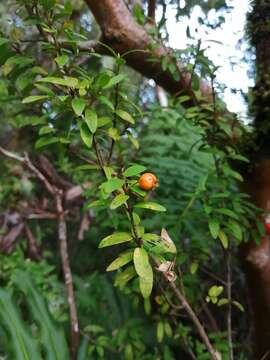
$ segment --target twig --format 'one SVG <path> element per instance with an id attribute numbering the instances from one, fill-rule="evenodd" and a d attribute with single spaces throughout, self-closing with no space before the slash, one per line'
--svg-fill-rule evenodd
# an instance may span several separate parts
<path id="1" fill-rule="evenodd" d="M 172 302 L 167 295 L 165 290 L 163 288 L 159 282 L 158 281 L 158 285 L 162 293 L 162 294 L 170 307 L 175 310 L 178 311 L 184 308 L 183 307 L 182 305 L 177 305 Z"/>
<path id="2" fill-rule="evenodd" d="M 170 287 L 173 291 L 180 303 L 183 308 L 184 308 L 200 336 L 208 351 L 211 356 L 211 360 L 220 360 L 220 356 L 219 354 L 213 347 L 203 326 L 188 302 L 186 298 L 182 293 L 177 287 L 174 282 L 169 280 L 166 272 L 162 272 L 162 274 L 165 279 L 168 283 Z M 159 265 L 158 262 L 155 261 L 156 265 Z"/>
<path id="3" fill-rule="evenodd" d="M 119 99 L 119 92 L 120 86 L 118 82 L 115 87 L 114 107 L 113 125 L 114 128 L 116 128 L 117 122 L 117 116 L 116 111 L 118 107 Z M 115 141 L 113 138 L 112 140 L 109 152 L 108 160 L 107 162 L 109 166 L 112 157 L 113 151 L 115 145 Z M 120 70 L 120 66 L 119 62 L 118 62 L 116 70 L 116 75 L 119 75 Z"/>
<path id="4" fill-rule="evenodd" d="M 64 212 L 62 201 L 63 199 L 63 193 L 60 191 L 56 191 L 55 198 L 58 216 L 58 235 L 61 259 L 65 282 L 67 291 L 71 322 L 71 351 L 72 359 L 76 360 L 77 356 L 77 351 L 79 344 L 79 328 L 77 312 L 72 276 L 69 260 L 68 250 L 67 243 L 67 229 Z"/>
<path id="5" fill-rule="evenodd" d="M 217 332 L 221 331 L 220 330 L 214 317 L 208 307 L 206 303 L 202 297 L 200 301 L 202 305 L 201 309 L 204 311 L 204 312 L 208 319 L 210 323 L 213 330 L 213 331 Z"/>
<path id="6" fill-rule="evenodd" d="M 232 298 L 231 293 L 231 285 L 232 287 L 231 280 L 231 250 L 229 246 L 227 253 L 227 294 L 228 302 L 227 321 L 228 343 L 229 349 L 229 358 L 230 360 L 234 360 L 233 346 L 232 335 L 232 326 L 231 319 L 232 321 L 231 306 L 231 302 Z"/>
<path id="7" fill-rule="evenodd" d="M 220 360 L 220 356 L 219 354 L 213 347 L 203 326 L 193 310 L 185 297 L 176 286 L 174 282 L 169 282 L 169 284 L 174 293 L 181 304 L 186 311 L 196 329 L 200 336 L 208 351 L 211 356 L 211 360 Z M 167 273 L 162 273 L 166 280 L 168 281 L 166 274 Z"/>
<path id="8" fill-rule="evenodd" d="M 34 259 L 37 260 L 41 260 L 41 253 L 40 248 L 35 237 L 27 223 L 25 223 L 25 227 L 24 227 L 28 242 L 28 253 L 29 257 Z"/>
<path id="9" fill-rule="evenodd" d="M 28 154 L 26 152 L 24 157 L 18 155 L 7 150 L 0 146 L 0 153 L 9 158 L 16 160 L 25 164 L 31 172 L 35 174 L 38 179 L 42 182 L 50 194 L 54 195 L 54 191 L 55 191 L 53 187 L 45 177 L 32 163 L 29 158 Z"/>
<path id="10" fill-rule="evenodd" d="M 156 0 L 148 0 L 148 13 L 147 15 L 149 19 L 152 22 L 150 23 L 155 23 L 155 19 L 156 5 Z"/>
<path id="11" fill-rule="evenodd" d="M 206 274 L 210 277 L 217 281 L 223 285 L 225 286 L 227 285 L 226 281 L 225 281 L 211 272 L 205 268 L 204 267 L 200 267 L 200 270 Z"/>

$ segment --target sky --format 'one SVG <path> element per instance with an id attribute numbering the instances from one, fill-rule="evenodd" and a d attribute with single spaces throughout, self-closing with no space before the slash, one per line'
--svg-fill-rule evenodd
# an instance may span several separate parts
<path id="1" fill-rule="evenodd" d="M 249 0 L 227 0 L 228 5 L 233 6 L 233 10 L 225 14 L 225 22 L 220 28 L 206 32 L 206 27 L 200 25 L 197 34 L 193 31 L 190 33 L 197 39 L 202 39 L 202 48 L 207 48 L 206 55 L 212 60 L 214 64 L 220 67 L 217 73 L 217 81 L 227 86 L 224 92 L 223 97 L 227 105 L 229 111 L 236 112 L 245 120 L 246 117 L 247 107 L 240 93 L 235 94 L 231 92 L 231 88 L 242 89 L 245 93 L 253 84 L 253 80 L 248 78 L 248 66 L 243 60 L 243 54 L 249 45 L 244 41 L 240 46 L 238 40 L 243 39 L 246 15 L 249 9 Z M 196 6 L 191 15 L 190 19 L 184 19 L 177 23 L 175 19 L 175 9 L 169 8 L 167 15 L 167 26 L 170 37 L 170 45 L 174 48 L 183 49 L 187 47 L 189 40 L 186 36 L 186 29 L 188 24 L 191 30 L 198 27 L 197 19 L 201 12 L 200 8 Z M 209 12 L 209 18 L 215 19 L 218 16 L 214 9 Z M 213 40 L 223 43 L 219 44 L 208 40 Z M 234 65 L 230 64 L 232 60 Z"/>

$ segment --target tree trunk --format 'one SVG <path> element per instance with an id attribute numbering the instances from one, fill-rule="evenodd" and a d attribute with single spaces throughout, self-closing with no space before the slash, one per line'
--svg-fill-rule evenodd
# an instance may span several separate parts
<path id="1" fill-rule="evenodd" d="M 259 246 L 253 242 L 245 243 L 240 249 L 240 255 L 243 261 L 249 290 L 254 319 L 255 333 L 255 345 L 256 359 L 261 359 L 263 356 L 267 356 L 263 359 L 270 359 L 270 272 L 270 245 L 268 235 L 261 239 Z M 266 211 L 270 211 L 270 160 L 267 159 L 258 161 L 253 167 L 252 171 L 245 176 L 245 182 L 243 190 L 251 195 L 252 201 L 260 208 Z M 269 352 L 269 356 L 265 355 Z"/>
<path id="2" fill-rule="evenodd" d="M 266 212 L 270 212 L 270 148 L 269 144 L 270 136 L 270 33 L 269 23 L 270 19 L 270 5 L 269 1 L 263 0 L 255 0 L 253 3 L 253 9 L 248 18 L 248 28 L 251 42 L 256 51 L 256 84 L 253 90 L 252 96 L 253 100 L 249 107 L 254 117 L 254 135 L 252 143 L 248 151 L 251 162 L 249 172 L 246 173 L 245 178 L 244 190 L 251 195 L 253 202 L 260 208 Z M 259 245 L 251 242 L 243 246 L 241 250 L 241 255 L 244 261 L 244 266 L 248 283 L 255 324 L 256 359 L 270 359 L 270 249 L 269 236 L 264 236 Z"/>

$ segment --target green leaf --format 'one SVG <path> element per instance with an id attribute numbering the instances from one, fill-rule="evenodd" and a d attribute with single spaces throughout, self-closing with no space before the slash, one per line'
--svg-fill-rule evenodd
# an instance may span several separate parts
<path id="1" fill-rule="evenodd" d="M 124 176 L 128 177 L 135 176 L 145 171 L 146 169 L 147 168 L 141 165 L 133 165 L 129 167 L 124 171 Z"/>
<path id="2" fill-rule="evenodd" d="M 134 212 L 133 213 L 133 218 L 135 225 L 139 225 L 141 221 L 141 220 L 138 214 Z"/>
<path id="3" fill-rule="evenodd" d="M 74 98 L 71 103 L 72 107 L 74 111 L 77 116 L 81 116 L 83 112 L 86 105 L 86 100 L 81 98 Z"/>
<path id="4" fill-rule="evenodd" d="M 132 261 L 133 259 L 133 250 L 129 250 L 129 251 L 124 252 L 119 255 L 119 257 L 118 257 L 107 267 L 106 271 L 112 271 L 116 270 Z"/>
<path id="5" fill-rule="evenodd" d="M 159 235 L 152 233 L 145 233 L 142 238 L 144 241 L 151 242 L 161 242 L 161 237 Z"/>
<path id="6" fill-rule="evenodd" d="M 222 306 L 228 304 L 229 302 L 230 301 L 226 298 L 222 298 L 220 299 L 219 299 L 217 304 L 218 306 Z"/>
<path id="7" fill-rule="evenodd" d="M 68 356 L 68 348 L 64 334 L 59 328 L 52 318 L 49 310 L 43 296 L 35 289 L 34 282 L 31 278 L 28 273 L 20 270 L 16 270 L 13 272 L 12 279 L 16 285 L 25 295 L 27 299 L 27 303 L 28 307 L 31 312 L 31 316 L 35 322 L 39 329 L 40 333 L 39 343 L 41 344 L 47 355 L 49 359 L 53 359 L 57 360 L 66 359 Z M 40 358 L 35 356 L 34 358 Z"/>
<path id="8" fill-rule="evenodd" d="M 198 261 L 193 261 L 190 267 L 190 270 L 191 274 L 195 274 L 197 271 L 199 265 Z"/>
<path id="9" fill-rule="evenodd" d="M 221 229 L 218 234 L 218 236 L 225 250 L 226 248 L 227 250 L 229 243 L 229 241 L 227 236 Z"/>
<path id="10" fill-rule="evenodd" d="M 134 252 L 134 257 L 133 255 L 135 269 L 138 275 L 143 277 L 147 277 L 149 269 L 151 266 L 149 262 L 149 258 L 147 253 L 146 250 L 140 247 L 137 247 Z"/>
<path id="11" fill-rule="evenodd" d="M 123 232 L 116 232 L 106 237 L 100 242 L 99 247 L 100 248 L 106 247 L 122 243 L 128 242 L 132 240 L 132 235 L 131 233 Z"/>
<path id="12" fill-rule="evenodd" d="M 107 180 L 110 180 L 111 178 L 111 176 L 113 172 L 113 168 L 112 168 L 108 166 L 104 166 L 103 169 L 105 173 Z"/>
<path id="13" fill-rule="evenodd" d="M 157 339 L 159 343 L 161 343 L 163 339 L 164 335 L 164 326 L 163 322 L 159 321 L 157 325 Z"/>
<path id="14" fill-rule="evenodd" d="M 43 137 L 37 140 L 37 142 L 35 144 L 35 148 L 38 149 L 55 143 L 59 142 L 59 139 L 56 137 L 51 137 L 45 136 L 47 137 Z"/>
<path id="15" fill-rule="evenodd" d="M 230 229 L 237 240 L 241 241 L 243 237 L 242 230 L 242 229 L 238 222 L 235 221 L 230 219 L 227 224 L 228 228 Z"/>
<path id="16" fill-rule="evenodd" d="M 68 87 L 75 88 L 78 84 L 78 80 L 77 78 L 69 77 L 60 78 L 58 77 L 45 77 L 37 81 L 40 82 L 44 82 L 53 84 L 58 85 L 66 86 Z"/>
<path id="17" fill-rule="evenodd" d="M 130 188 L 132 191 L 133 192 L 138 195 L 142 197 L 145 197 L 146 193 L 146 192 L 142 190 L 139 186 L 135 185 L 134 186 L 130 186 Z"/>
<path id="18" fill-rule="evenodd" d="M 124 181 L 121 179 L 116 178 L 112 178 L 103 184 L 104 188 L 104 190 L 106 193 L 110 193 L 121 188 L 124 184 Z"/>
<path id="19" fill-rule="evenodd" d="M 116 128 L 109 128 L 108 130 L 108 134 L 114 141 L 118 141 L 120 139 L 120 135 L 118 129 Z"/>
<path id="20" fill-rule="evenodd" d="M 8 43 L 10 40 L 6 38 L 0 37 L 0 46 L 2 46 L 4 44 Z"/>
<path id="21" fill-rule="evenodd" d="M 221 214 L 228 216 L 237 220 L 238 220 L 238 215 L 236 213 L 229 209 L 225 208 L 221 208 L 219 209 L 215 209 L 214 211 Z"/>
<path id="22" fill-rule="evenodd" d="M 43 126 L 39 131 L 39 135 L 46 135 L 50 133 L 54 133 L 56 132 L 55 128 L 47 126 Z"/>
<path id="23" fill-rule="evenodd" d="M 166 208 L 163 206 L 157 203 L 151 202 L 140 202 L 142 203 L 138 203 L 134 206 L 137 208 L 141 208 L 148 209 L 155 211 L 164 212 L 166 211 Z"/>
<path id="24" fill-rule="evenodd" d="M 122 272 L 116 275 L 115 281 L 114 285 L 117 286 L 123 286 L 129 281 L 136 276 L 136 272 L 134 268 L 134 266 L 129 266 Z"/>
<path id="25" fill-rule="evenodd" d="M 29 96 L 23 99 L 22 102 L 24 104 L 26 104 L 38 101 L 43 100 L 48 98 L 48 95 L 32 95 L 34 96 Z"/>
<path id="26" fill-rule="evenodd" d="M 61 67 L 63 67 L 67 63 L 69 59 L 68 55 L 62 55 L 57 57 L 56 56 L 55 60 L 57 64 Z"/>
<path id="27" fill-rule="evenodd" d="M 48 87 L 44 85 L 40 84 L 34 84 L 34 85 L 37 89 L 43 93 L 53 96 L 54 96 L 54 92 Z"/>
<path id="28" fill-rule="evenodd" d="M 164 322 L 164 328 L 165 332 L 168 337 L 172 337 L 173 335 L 173 331 L 169 323 L 170 322 L 166 322 L 165 324 Z"/>
<path id="29" fill-rule="evenodd" d="M 93 139 L 93 135 L 90 132 L 86 123 L 82 123 L 82 124 L 80 128 L 80 134 L 83 141 L 88 148 L 91 148 Z"/>
<path id="30" fill-rule="evenodd" d="M 216 239 L 218 235 L 220 229 L 220 225 L 217 219 L 213 218 L 211 218 L 208 222 L 209 229 L 211 234 L 214 239 Z"/>
<path id="31" fill-rule="evenodd" d="M 34 359 L 41 360 L 42 358 L 40 351 L 40 346 L 36 339 L 31 335 L 30 328 L 26 327 L 26 323 L 23 319 L 20 312 L 19 313 L 18 305 L 13 303 L 12 297 L 10 292 L 4 289 L 0 289 L 0 310 L 1 324 L 4 328 L 8 335 L 13 347 L 13 353 L 11 358 L 21 360 L 27 360 Z"/>
<path id="32" fill-rule="evenodd" d="M 241 312 L 245 312 L 243 305 L 237 301 L 232 301 L 232 302 Z"/>
<path id="33" fill-rule="evenodd" d="M 111 78 L 108 83 L 104 86 L 103 85 L 103 89 L 107 89 L 113 86 L 114 86 L 124 80 L 127 76 L 123 74 L 118 74 L 120 75 L 117 75 Z"/>
<path id="34" fill-rule="evenodd" d="M 120 194 L 116 196 L 113 200 L 110 205 L 110 209 L 114 210 L 115 209 L 124 204 L 129 198 L 129 196 L 124 194 Z"/>
<path id="35" fill-rule="evenodd" d="M 52 9 L 55 5 L 55 0 L 40 0 L 40 4 L 47 10 L 48 10 Z"/>
<path id="36" fill-rule="evenodd" d="M 102 95 L 98 97 L 99 102 L 105 105 L 111 110 L 113 111 L 114 110 L 114 106 L 112 102 L 106 97 Z"/>
<path id="37" fill-rule="evenodd" d="M 90 109 L 86 109 L 85 114 L 85 120 L 91 132 L 94 134 L 96 131 L 98 123 L 98 120 L 96 112 Z"/>
<path id="38" fill-rule="evenodd" d="M 106 72 L 101 72 L 101 74 L 100 72 L 96 78 L 95 83 L 96 81 L 96 86 L 99 88 L 103 88 L 109 83 L 110 79 L 110 75 Z"/>
<path id="39" fill-rule="evenodd" d="M 223 292 L 224 288 L 223 286 L 217 286 L 216 285 L 212 286 L 209 290 L 208 293 L 210 297 L 217 297 Z"/>
<path id="40" fill-rule="evenodd" d="M 96 126 L 100 127 L 107 126 L 105 125 L 111 124 L 112 121 L 111 120 L 109 117 L 103 116 L 105 117 L 102 117 L 98 118 L 98 125 Z"/>
<path id="41" fill-rule="evenodd" d="M 124 355 L 125 360 L 134 360 L 133 348 L 131 344 L 128 344 L 125 346 Z"/>
<path id="42" fill-rule="evenodd" d="M 151 267 L 149 271 L 148 277 L 139 277 L 139 285 L 141 293 L 144 299 L 148 299 L 151 294 L 153 286 L 153 272 Z"/>
<path id="43" fill-rule="evenodd" d="M 119 109 L 114 111 L 116 112 L 115 113 L 123 120 L 128 122 L 132 124 L 135 124 L 135 120 L 134 119 L 130 114 L 123 110 Z"/>
<path id="44" fill-rule="evenodd" d="M 101 200 L 96 200 L 92 202 L 91 202 L 86 205 L 86 209 L 90 209 L 91 208 L 100 206 L 104 205 L 104 202 Z"/>
<path id="45" fill-rule="evenodd" d="M 128 138 L 132 144 L 133 144 L 136 149 L 139 149 L 140 145 L 138 140 L 133 136 L 130 134 L 128 134 Z"/>

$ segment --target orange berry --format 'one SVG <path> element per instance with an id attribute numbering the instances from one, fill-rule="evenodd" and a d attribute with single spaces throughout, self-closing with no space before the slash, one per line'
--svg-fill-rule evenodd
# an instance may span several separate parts
<path id="1" fill-rule="evenodd" d="M 157 182 L 157 178 L 154 174 L 150 173 L 145 173 L 140 177 L 139 182 L 139 187 L 143 190 L 148 190 L 146 191 L 152 190 L 155 186 L 156 188 Z"/>

